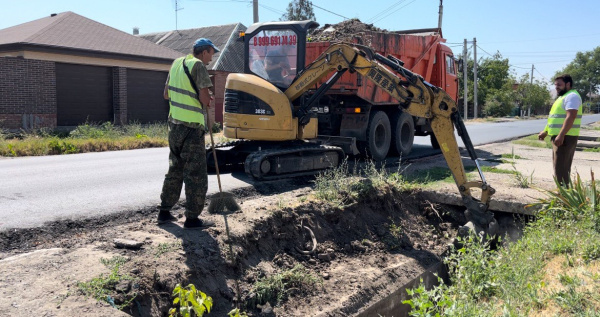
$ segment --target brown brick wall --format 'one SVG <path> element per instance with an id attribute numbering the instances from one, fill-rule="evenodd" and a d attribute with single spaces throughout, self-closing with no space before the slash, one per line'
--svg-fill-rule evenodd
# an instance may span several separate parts
<path id="1" fill-rule="evenodd" d="M 214 105 L 211 109 L 211 118 L 216 118 L 216 122 L 223 123 L 223 113 L 224 95 L 226 79 L 229 72 L 221 71 L 211 71 L 210 74 L 214 76 L 213 83 L 215 89 L 214 94 Z"/>
<path id="2" fill-rule="evenodd" d="M 127 123 L 127 69 L 123 67 L 113 67 L 113 98 L 114 120 L 114 125 L 122 125 Z"/>
<path id="3" fill-rule="evenodd" d="M 57 106 L 56 95 L 55 63 L 50 61 L 28 60 L 16 57 L 0 57 L 0 128 L 11 129 L 48 127 L 52 128 L 56 127 L 56 110 Z"/>

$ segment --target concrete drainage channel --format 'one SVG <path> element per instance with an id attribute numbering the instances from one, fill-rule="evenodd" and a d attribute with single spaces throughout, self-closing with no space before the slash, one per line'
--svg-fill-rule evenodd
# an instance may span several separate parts
<path id="1" fill-rule="evenodd" d="M 406 290 L 417 288 L 422 282 L 427 289 L 431 289 L 435 286 L 439 285 L 438 277 L 442 279 L 445 283 L 449 283 L 449 274 L 447 266 L 439 262 L 428 267 L 425 271 L 384 298 L 367 307 L 355 316 L 360 317 L 370 317 L 374 316 L 389 317 L 400 317 L 409 316 L 410 310 L 410 306 L 402 302 L 410 298 Z M 497 207 L 493 211 L 500 225 L 501 235 L 511 241 L 517 241 L 522 235 L 523 230 L 522 223 L 516 220 L 517 217 L 530 216 L 534 215 L 535 209 L 529 208 L 525 209 L 525 204 L 516 202 L 497 200 L 493 202 L 491 207 Z M 431 192 L 423 191 L 421 195 L 433 202 L 450 205 L 461 206 L 459 196 L 452 194 L 440 194 L 440 192 Z"/>

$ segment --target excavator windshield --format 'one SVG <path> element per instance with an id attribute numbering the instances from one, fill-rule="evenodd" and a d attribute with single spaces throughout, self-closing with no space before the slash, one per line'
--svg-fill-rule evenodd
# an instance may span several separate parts
<path id="1" fill-rule="evenodd" d="M 253 73 L 267 80 L 280 88 L 287 88 L 296 76 L 297 71 L 298 49 L 298 36 L 293 30 L 287 29 L 279 30 L 264 30 L 256 34 L 249 39 L 249 45 L 248 64 Z"/>

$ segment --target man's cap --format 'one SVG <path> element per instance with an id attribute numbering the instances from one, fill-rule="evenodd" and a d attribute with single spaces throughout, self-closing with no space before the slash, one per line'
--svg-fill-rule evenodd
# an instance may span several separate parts
<path id="1" fill-rule="evenodd" d="M 214 48 L 215 52 L 215 53 L 220 51 L 212 42 L 210 39 L 205 38 L 201 38 L 197 40 L 194 43 L 193 47 L 195 48 L 203 46 L 211 46 Z"/>

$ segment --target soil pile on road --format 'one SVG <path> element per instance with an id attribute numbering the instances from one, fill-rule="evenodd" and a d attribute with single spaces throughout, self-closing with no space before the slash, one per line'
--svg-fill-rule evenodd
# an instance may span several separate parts
<path id="1" fill-rule="evenodd" d="M 323 27 L 315 29 L 310 33 L 309 37 L 313 42 L 330 41 L 341 41 L 350 42 L 354 36 L 360 36 L 360 33 L 369 31 L 382 32 L 387 32 L 387 30 L 378 28 L 370 24 L 363 23 L 358 19 L 349 19 L 351 20 L 346 20 L 337 24 L 325 24 Z"/>

